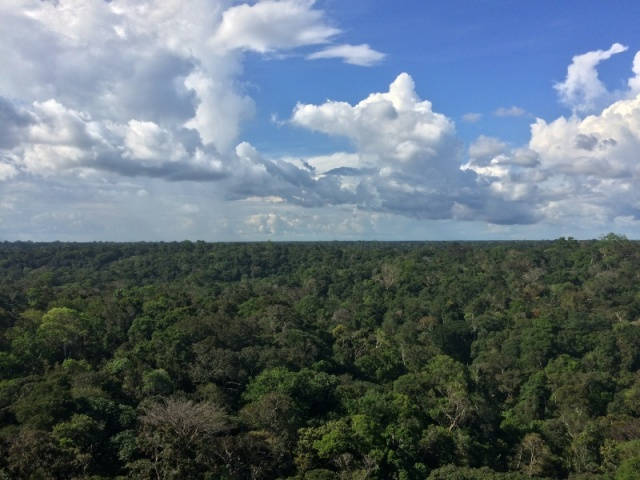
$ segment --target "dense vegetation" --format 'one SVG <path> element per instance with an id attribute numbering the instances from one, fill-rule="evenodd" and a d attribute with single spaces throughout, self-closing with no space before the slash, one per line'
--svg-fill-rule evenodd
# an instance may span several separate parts
<path id="1" fill-rule="evenodd" d="M 637 479 L 640 471 L 640 244 L 610 234 L 599 241 L 580 242 L 570 239 L 530 243 L 425 243 L 225 244 L 192 243 L 72 244 L 0 243 L 0 478 L 304 479 L 309 480 L 349 479 L 514 480 L 530 478 Z"/>

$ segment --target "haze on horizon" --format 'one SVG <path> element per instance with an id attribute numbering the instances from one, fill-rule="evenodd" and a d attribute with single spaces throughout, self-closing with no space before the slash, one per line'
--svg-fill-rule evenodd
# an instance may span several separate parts
<path id="1" fill-rule="evenodd" d="M 0 85 L 0 240 L 352 240 L 531 239 L 567 236 L 590 239 L 611 231 L 640 239 L 640 32 L 637 28 L 640 6 L 637 2 L 464 2 L 423 2 L 272 0 L 246 2 L 222 0 L 57 0 L 0 0 L 0 58 L 4 59 Z"/>

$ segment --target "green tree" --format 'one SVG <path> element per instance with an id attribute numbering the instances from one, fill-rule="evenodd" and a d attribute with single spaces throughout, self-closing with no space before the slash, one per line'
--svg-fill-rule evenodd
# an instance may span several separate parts
<path id="1" fill-rule="evenodd" d="M 47 312 L 42 318 L 42 322 L 38 328 L 37 333 L 38 338 L 42 343 L 44 347 L 50 354 L 52 359 L 66 359 L 73 353 L 79 352 L 88 334 L 88 327 L 86 318 L 83 318 L 76 310 L 65 307 L 54 307 Z"/>

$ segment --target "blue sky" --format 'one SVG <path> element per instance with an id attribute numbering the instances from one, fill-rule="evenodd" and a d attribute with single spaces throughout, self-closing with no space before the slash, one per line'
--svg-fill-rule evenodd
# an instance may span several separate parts
<path id="1" fill-rule="evenodd" d="M 0 55 L 5 65 L 0 91 L 0 240 L 216 240 L 451 239 L 593 238 L 612 231 L 640 238 L 639 152 L 640 148 L 640 6 L 637 2 L 567 1 L 562 2 L 322 0 L 264 0 L 246 3 L 227 0 L 146 0 L 80 1 L 0 0 Z"/>

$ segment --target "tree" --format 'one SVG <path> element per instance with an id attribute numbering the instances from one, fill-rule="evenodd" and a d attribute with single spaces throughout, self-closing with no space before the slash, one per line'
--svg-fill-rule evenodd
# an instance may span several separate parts
<path id="1" fill-rule="evenodd" d="M 140 421 L 141 430 L 138 439 L 139 448 L 147 455 L 148 462 L 131 465 L 136 470 L 145 470 L 156 479 L 201 478 L 203 473 L 208 470 L 225 469 L 224 453 L 216 448 L 218 438 L 231 431 L 233 425 L 225 412 L 212 403 L 206 402 L 195 403 L 191 401 L 169 398 L 163 401 L 152 403 L 144 408 Z"/>
<path id="2" fill-rule="evenodd" d="M 529 477 L 542 476 L 549 471 L 552 466 L 552 455 L 550 450 L 540 435 L 536 433 L 530 433 L 525 435 L 519 445 L 514 458 L 514 467 L 524 473 Z"/>
<path id="3" fill-rule="evenodd" d="M 294 401 L 288 395 L 275 392 L 266 394 L 245 406 L 240 412 L 241 417 L 251 428 L 259 430 L 265 430 L 277 436 L 287 443 L 294 439 L 297 431 L 301 424 L 301 415 L 299 409 Z"/>
<path id="4" fill-rule="evenodd" d="M 37 335 L 53 359 L 66 359 L 77 349 L 79 350 L 88 333 L 87 322 L 76 310 L 65 307 L 53 307 L 42 317 L 42 321 L 37 331 Z"/>
<path id="5" fill-rule="evenodd" d="M 416 402 L 430 418 L 451 431 L 460 427 L 474 415 L 475 406 L 472 401 L 466 370 L 462 364 L 445 355 L 440 355 L 433 358 L 427 365 L 423 371 L 417 374 L 408 374 L 401 377 L 395 382 L 394 387 L 396 391 L 406 394 Z"/>

